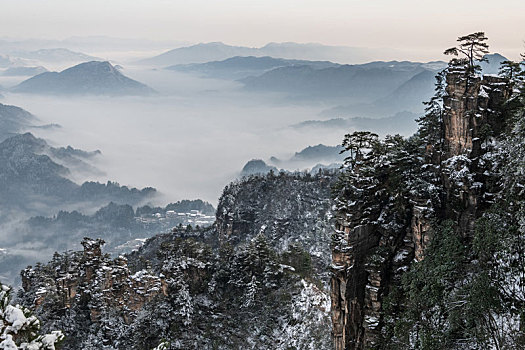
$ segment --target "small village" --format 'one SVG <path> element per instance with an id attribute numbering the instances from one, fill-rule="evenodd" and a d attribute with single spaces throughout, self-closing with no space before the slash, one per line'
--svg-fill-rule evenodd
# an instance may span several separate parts
<path id="1" fill-rule="evenodd" d="M 151 214 L 142 215 L 135 218 L 136 221 L 146 226 L 155 225 L 160 225 L 164 227 L 174 227 L 180 225 L 186 226 L 190 225 L 193 227 L 204 227 L 212 225 L 215 220 L 215 215 L 207 215 L 198 210 L 191 210 L 188 212 L 177 212 L 173 210 L 168 210 L 164 212 L 158 212 Z"/>

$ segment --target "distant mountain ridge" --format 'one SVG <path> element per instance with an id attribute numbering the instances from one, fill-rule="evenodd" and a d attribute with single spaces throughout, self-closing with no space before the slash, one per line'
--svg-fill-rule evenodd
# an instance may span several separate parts
<path id="1" fill-rule="evenodd" d="M 328 146 L 321 144 L 314 146 L 309 146 L 299 152 L 296 152 L 291 159 L 293 161 L 317 161 L 315 162 L 324 161 L 342 161 L 345 157 L 340 153 L 344 150 L 342 146 Z"/>
<path id="2" fill-rule="evenodd" d="M 319 144 L 314 146 L 309 146 L 298 152 L 295 152 L 293 156 L 285 161 L 271 156 L 270 161 L 272 164 L 291 167 L 303 166 L 308 167 L 308 164 L 315 164 L 319 165 L 319 163 L 330 164 L 344 161 L 344 156 L 340 154 L 343 148 L 339 145 L 335 146 L 328 146 L 323 144 Z"/>
<path id="3" fill-rule="evenodd" d="M 146 85 L 125 76 L 109 62 L 93 61 L 89 61 L 75 66 L 59 72 L 49 72 L 43 73 L 26 80 L 14 87 L 11 91 L 19 93 L 52 94 L 50 95 L 107 95 L 112 96 L 135 95 L 146 95 L 153 94 L 155 91 Z"/>
<path id="4" fill-rule="evenodd" d="M 400 101 L 404 102 L 394 113 L 403 110 L 409 110 L 414 106 L 405 103 L 416 104 L 417 108 L 426 99 L 429 90 L 433 89 L 433 76 L 441 65 L 435 62 L 431 63 L 405 62 L 389 61 L 391 62 L 373 62 L 361 65 L 342 65 L 319 69 L 315 69 L 309 66 L 291 66 L 276 68 L 259 76 L 245 78 L 240 80 L 248 91 L 261 92 L 279 92 L 290 98 L 298 100 L 319 101 L 326 101 L 343 105 L 371 103 L 387 98 L 408 83 L 411 79 L 415 79 L 414 83 L 419 89 L 408 88 L 400 90 L 394 102 Z M 422 84 L 418 84 L 417 75 L 421 75 Z M 432 80 L 426 79 L 429 75 Z M 401 96 L 406 93 L 410 96 Z M 423 89 L 419 85 L 425 85 Z"/>
<path id="5" fill-rule="evenodd" d="M 345 157 L 341 153 L 342 148 L 340 145 L 334 146 L 330 146 L 319 144 L 314 146 L 309 146 L 293 154 L 290 158 L 284 159 L 280 159 L 274 156 L 269 158 L 268 163 L 261 159 L 252 159 L 246 163 L 240 173 L 241 177 L 256 175 L 265 175 L 271 172 L 275 174 L 282 173 L 288 173 L 300 171 L 310 171 L 310 173 L 315 174 L 321 169 L 338 170 Z"/>
<path id="6" fill-rule="evenodd" d="M 36 60 L 44 62 L 51 62 L 55 63 L 59 62 L 88 61 L 100 60 L 100 58 L 85 54 L 80 52 L 76 52 L 65 48 L 46 48 L 33 51 L 19 51 L 14 53 L 15 56 L 22 58 Z"/>
<path id="7" fill-rule="evenodd" d="M 493 53 L 495 54 L 488 54 L 483 57 L 487 60 L 479 63 L 482 69 L 483 74 L 498 74 L 500 69 L 501 63 L 508 60 L 507 58 L 498 53 Z"/>
<path id="8" fill-rule="evenodd" d="M 237 56 L 269 56 L 290 59 L 332 61 L 350 63 L 356 63 L 370 61 L 377 52 L 382 50 L 376 49 L 360 48 L 340 46 L 330 46 L 312 43 L 307 44 L 290 42 L 282 43 L 270 43 L 261 47 L 248 47 L 227 45 L 221 42 L 212 42 L 208 43 L 200 43 L 195 45 L 174 49 L 153 57 L 138 61 L 139 64 L 159 66 L 167 66 L 176 64 L 195 63 L 202 63 L 212 61 L 218 61 Z"/>
<path id="9" fill-rule="evenodd" d="M 366 103 L 361 102 L 359 103 L 345 102 L 339 106 L 323 112 L 324 115 L 332 117 L 363 115 L 378 117 L 404 112 L 423 113 L 423 102 L 428 101 L 434 93 L 436 73 L 446 67 L 444 62 L 437 61 L 420 64 L 421 71 L 411 77 L 386 95 L 381 96 L 377 96 L 372 100 Z M 482 74 L 498 74 L 501 63 L 508 59 L 501 55 L 496 53 L 494 54 L 484 55 L 488 62 L 482 61 L 480 65 L 482 69 Z M 419 63 L 405 62 L 398 62 L 391 68 L 398 69 L 409 68 L 410 66 Z M 385 62 L 373 62 L 360 66 L 366 69 L 366 67 L 385 67 Z M 414 124 L 409 130 L 415 131 Z M 395 124 L 394 128 L 399 129 Z"/>
<path id="10" fill-rule="evenodd" d="M 259 159 L 252 159 L 246 163 L 241 171 L 240 175 L 241 177 L 260 174 L 261 175 L 263 175 L 272 172 L 276 173 L 279 171 L 276 167 L 267 165 L 263 160 Z"/>
<path id="11" fill-rule="evenodd" d="M 334 118 L 326 120 L 309 120 L 296 124 L 290 126 L 293 128 L 299 130 L 307 128 L 318 129 L 330 129 L 353 130 L 368 130 L 381 135 L 393 134 L 410 135 L 417 127 L 416 119 L 421 115 L 405 111 L 403 112 L 399 112 L 392 116 L 380 118 L 365 118 L 361 117 L 343 118 Z M 342 114 L 342 111 L 338 111 L 334 114 Z"/>
<path id="12" fill-rule="evenodd" d="M 213 61 L 204 63 L 182 64 L 166 67 L 166 69 L 188 73 L 198 74 L 206 77 L 226 79 L 231 79 L 235 80 L 255 75 L 260 75 L 267 71 L 280 67 L 293 66 L 309 66 L 318 69 L 340 66 L 339 64 L 327 61 L 313 61 L 275 58 L 268 56 L 259 57 L 253 56 L 236 56 L 220 61 Z"/>

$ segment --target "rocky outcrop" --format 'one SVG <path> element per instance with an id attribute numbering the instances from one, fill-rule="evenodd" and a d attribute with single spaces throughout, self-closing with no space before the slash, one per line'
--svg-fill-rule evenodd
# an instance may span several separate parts
<path id="1" fill-rule="evenodd" d="M 22 273 L 22 283 L 24 291 L 29 294 L 33 294 L 33 306 L 38 312 L 39 308 L 45 307 L 47 302 L 53 303 L 53 307 L 58 307 L 68 311 L 74 304 L 83 304 L 87 307 L 92 322 L 97 322 L 103 310 L 113 309 L 122 315 L 125 321 L 129 323 L 136 317 L 136 313 L 148 302 L 158 295 L 167 295 L 167 286 L 164 279 L 151 273 L 146 270 L 142 270 L 132 274 L 128 268 L 127 258 L 121 256 L 113 260 L 102 254 L 101 247 L 105 242 L 100 239 L 94 240 L 86 238 L 82 243 L 85 251 L 69 254 L 64 257 L 57 254 L 54 259 L 58 264 L 54 266 L 53 276 L 40 271 L 46 267 L 39 266 L 26 268 Z"/>
<path id="2" fill-rule="evenodd" d="M 445 135 L 444 144 L 445 158 L 461 155 L 466 155 L 473 158 L 481 154 L 482 150 L 481 144 L 488 134 L 499 134 L 505 126 L 505 122 L 497 112 L 503 102 L 507 100 L 512 92 L 508 83 L 504 78 L 494 76 L 472 77 L 468 79 L 462 74 L 448 74 L 446 78 L 446 94 L 443 99 L 445 115 L 443 119 Z"/>
<path id="3" fill-rule="evenodd" d="M 382 297 L 393 279 L 398 279 L 404 267 L 414 258 L 414 245 L 409 234 L 409 221 L 404 220 L 400 221 L 395 230 L 386 229 L 375 223 L 359 224 L 363 216 L 357 216 L 353 221 L 347 221 L 339 216 L 336 220 L 336 236 L 340 238 L 333 247 L 332 254 L 332 261 L 331 298 L 334 346 L 336 350 L 351 349 L 368 349 L 377 345 L 380 335 Z M 367 208 L 362 208 L 358 210 L 365 213 Z"/>
<path id="4" fill-rule="evenodd" d="M 445 215 L 457 221 L 463 234 L 472 231 L 475 218 L 487 207 L 493 194 L 498 190 L 483 170 L 487 168 L 487 164 L 491 160 L 483 158 L 487 151 L 491 149 L 494 138 L 504 130 L 506 123 L 500 112 L 502 103 L 508 99 L 512 91 L 509 83 L 503 78 L 492 76 L 479 77 L 466 79 L 463 74 L 448 74 L 447 79 L 446 94 L 443 99 L 444 111 L 443 125 L 444 129 L 444 160 L 442 166 L 442 179 L 447 198 L 445 211 Z"/>
<path id="5" fill-rule="evenodd" d="M 216 225 L 219 242 L 224 243 L 236 244 L 249 241 L 259 234 L 263 234 L 277 251 L 285 251 L 290 244 L 300 244 L 314 257 L 323 261 L 324 266 L 329 265 L 331 224 L 333 216 L 331 209 L 331 188 L 337 177 L 336 171 L 325 170 L 313 175 L 302 173 L 285 173 L 249 176 L 239 182 L 234 182 L 225 188 L 219 202 L 216 218 Z"/>
<path id="6" fill-rule="evenodd" d="M 443 151 L 438 158 L 429 156 L 426 165 L 436 168 L 437 183 L 431 186 L 439 187 L 442 205 L 434 203 L 429 197 L 411 193 L 405 203 L 406 207 L 396 209 L 398 214 L 393 214 L 389 207 L 393 201 L 392 197 L 382 197 L 379 192 L 370 197 L 374 202 L 353 198 L 343 205 L 345 209 L 337 212 L 332 250 L 331 287 L 333 337 L 336 350 L 357 350 L 372 349 L 378 346 L 383 324 L 383 301 L 393 284 L 397 284 L 413 259 L 424 260 L 425 250 L 431 240 L 431 219 L 452 219 L 457 222 L 461 233 L 466 234 L 472 231 L 474 221 L 488 205 L 497 188 L 485 170 L 490 166 L 491 159 L 486 156 L 493 145 L 493 138 L 501 133 L 506 125 L 500 114 L 501 104 L 510 97 L 511 89 L 504 79 L 492 76 L 468 78 L 463 74 L 455 73 L 446 77 L 446 93 L 443 99 Z M 361 194 L 373 187 L 357 185 L 349 186 Z M 353 174 L 364 177 L 357 169 Z"/>

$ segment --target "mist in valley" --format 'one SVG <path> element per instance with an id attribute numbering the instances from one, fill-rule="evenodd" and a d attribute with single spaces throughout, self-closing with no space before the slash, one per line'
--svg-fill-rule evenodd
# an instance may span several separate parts
<path id="1" fill-rule="evenodd" d="M 122 73 L 153 88 L 157 92 L 150 96 L 111 97 L 107 96 L 58 96 L 5 92 L 0 104 L 18 106 L 32 113 L 38 119 L 24 131 L 44 140 L 52 147 L 71 147 L 89 152 L 100 150 L 101 154 L 83 160 L 79 167 L 63 163 L 70 171 L 67 178 L 80 185 L 86 181 L 114 181 L 123 186 L 140 188 L 153 187 L 158 191 L 155 195 L 133 205 L 134 209 L 141 205 L 160 206 L 186 199 L 201 199 L 216 206 L 223 189 L 229 183 L 239 177 L 244 165 L 252 159 L 261 159 L 267 162 L 273 156 L 282 161 L 276 166 L 290 171 L 310 169 L 320 161 L 286 162 L 296 153 L 309 146 L 321 144 L 334 146 L 340 143 L 346 130 L 338 128 L 295 128 L 294 125 L 310 120 L 328 119 L 320 113 L 333 105 L 321 102 L 289 100 L 283 93 L 245 91 L 241 83 L 234 81 L 201 78 L 194 75 L 149 67 L 123 66 Z M 49 203 L 46 199 L 34 197 L 22 210 L 5 206 L 1 209 L 0 244 L 8 253 L 0 256 L 4 268 L 0 270 L 0 276 L 6 281 L 18 283 L 17 271 L 29 264 L 48 260 L 55 251 L 81 249 L 79 242 L 83 236 L 103 235 L 111 247 L 136 238 L 151 236 L 154 232 L 125 226 L 109 227 L 106 223 L 85 225 L 83 218 L 75 225 L 55 219 L 53 223 L 41 226 L 27 220 L 38 215 L 54 219 L 60 211 L 69 212 L 77 211 L 83 215 L 94 215 L 109 202 L 101 201 Z M 0 82 L 7 90 L 28 77 L 0 77 Z M 157 230 L 170 230 L 161 227 Z"/>
<path id="2" fill-rule="evenodd" d="M 95 166 L 105 173 L 99 176 L 74 174 L 74 179 L 78 182 L 92 180 L 104 182 L 110 180 L 136 187 L 154 186 L 163 195 L 162 200 L 166 202 L 187 198 L 201 198 L 215 204 L 224 185 L 236 177 L 246 162 L 254 158 L 267 159 L 272 156 L 286 159 L 307 146 L 319 144 L 334 145 L 339 144 L 344 133 L 340 130 L 297 130 L 289 126 L 306 120 L 319 119 L 318 113 L 325 108 L 321 105 L 286 105 L 273 95 L 257 95 L 243 92 L 237 83 L 233 82 L 203 79 L 168 71 L 125 71 L 128 75 L 147 84 L 160 93 L 154 97 L 53 97 L 24 94 L 7 94 L 4 103 L 20 106 L 37 116 L 41 124 L 59 124 L 61 128 L 33 129 L 35 136 L 43 138 L 58 146 L 70 145 L 88 151 L 99 150 L 103 153 L 95 160 Z"/>

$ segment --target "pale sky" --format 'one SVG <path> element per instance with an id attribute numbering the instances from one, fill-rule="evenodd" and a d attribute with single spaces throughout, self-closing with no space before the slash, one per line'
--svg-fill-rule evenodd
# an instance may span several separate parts
<path id="1" fill-rule="evenodd" d="M 198 42 L 220 41 L 230 44 L 248 46 L 261 46 L 269 42 L 315 42 L 324 44 L 366 47 L 387 47 L 405 50 L 440 51 L 454 44 L 458 36 L 477 31 L 485 31 L 490 40 L 491 51 L 503 53 L 516 60 L 519 52 L 525 52 L 525 0 L 432 0 L 245 0 L 29 0 L 0 0 L 0 36 L 23 38 L 63 39 L 72 36 L 104 35 L 113 37 L 136 38 Z"/>

